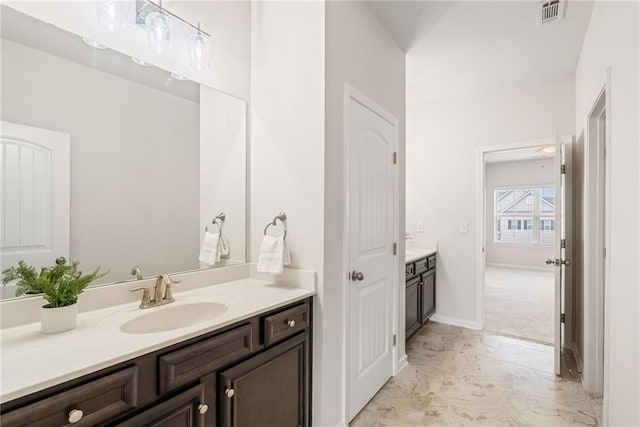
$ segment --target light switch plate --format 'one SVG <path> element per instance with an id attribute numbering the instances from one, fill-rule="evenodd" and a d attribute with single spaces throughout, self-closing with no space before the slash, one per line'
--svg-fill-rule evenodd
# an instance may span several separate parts
<path id="1" fill-rule="evenodd" d="M 468 234 L 469 230 L 469 224 L 466 222 L 461 222 L 459 225 L 459 233 L 462 234 Z"/>
<path id="2" fill-rule="evenodd" d="M 418 221 L 416 225 L 416 231 L 420 233 L 424 232 L 424 225 L 423 221 Z"/>

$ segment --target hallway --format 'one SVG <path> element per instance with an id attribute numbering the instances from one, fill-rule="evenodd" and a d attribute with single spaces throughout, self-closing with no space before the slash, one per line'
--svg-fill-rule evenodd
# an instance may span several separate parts
<path id="1" fill-rule="evenodd" d="M 578 377 L 567 371 L 567 361 L 563 360 L 563 375 L 560 379 L 553 374 L 552 347 L 482 331 L 477 331 L 431 322 L 407 342 L 409 365 L 397 376 L 390 380 L 351 423 L 350 427 L 453 425 L 554 425 L 601 425 L 602 399 L 591 396 L 583 389 Z"/>

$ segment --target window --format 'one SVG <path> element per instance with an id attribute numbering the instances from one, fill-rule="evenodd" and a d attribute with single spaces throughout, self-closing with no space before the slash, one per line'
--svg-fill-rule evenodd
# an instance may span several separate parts
<path id="1" fill-rule="evenodd" d="M 510 188 L 498 188 L 494 189 L 495 235 L 494 242 L 502 242 L 531 244 L 552 245 L 555 241 L 555 189 L 552 185 L 542 187 Z"/>

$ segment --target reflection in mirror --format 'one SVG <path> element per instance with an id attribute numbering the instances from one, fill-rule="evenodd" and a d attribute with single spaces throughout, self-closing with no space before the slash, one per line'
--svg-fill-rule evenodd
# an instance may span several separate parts
<path id="1" fill-rule="evenodd" d="M 2 5 L 1 48 L 1 135 L 0 266 L 3 270 L 23 260 L 37 268 L 53 265 L 57 257 L 81 261 L 81 268 L 91 270 L 99 266 L 108 273 L 98 284 L 135 280 L 138 268 L 142 277 L 246 262 L 246 105 L 244 101 L 190 81 L 176 80 L 169 72 L 149 66 L 111 49 L 96 48 L 81 38 Z M 205 231 L 219 230 L 212 222 L 219 213 L 225 213 L 222 231 L 229 248 L 228 253 L 212 265 L 198 261 Z M 3 298 L 12 297 L 13 287 L 2 288 Z"/>

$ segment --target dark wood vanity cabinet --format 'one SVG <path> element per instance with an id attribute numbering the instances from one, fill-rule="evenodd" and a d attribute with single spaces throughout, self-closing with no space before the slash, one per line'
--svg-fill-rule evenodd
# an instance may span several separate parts
<path id="1" fill-rule="evenodd" d="M 26 426 L 54 427 L 72 425 L 84 426 L 163 427 L 205 427 L 215 426 L 258 427 L 262 426 L 305 427 L 310 425 L 311 331 L 312 306 L 309 298 L 253 317 L 222 329 L 171 346 L 48 389 L 2 404 L 0 422 L 3 427 Z"/>
<path id="2" fill-rule="evenodd" d="M 435 313 L 436 271 L 436 255 L 434 254 L 406 264 L 406 338 L 409 338 L 419 330 L 429 319 Z"/>

